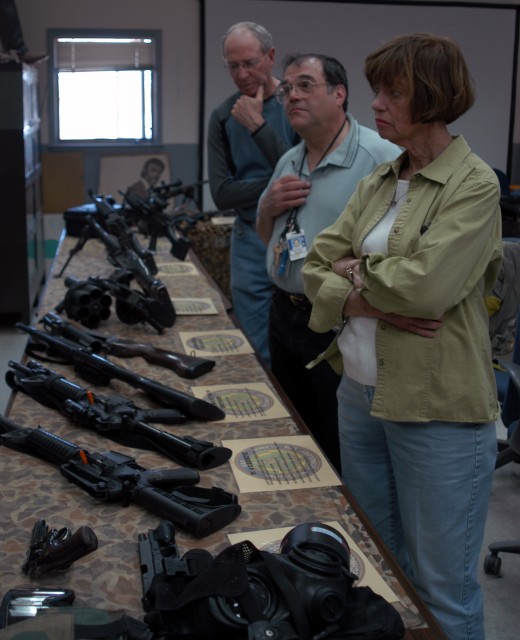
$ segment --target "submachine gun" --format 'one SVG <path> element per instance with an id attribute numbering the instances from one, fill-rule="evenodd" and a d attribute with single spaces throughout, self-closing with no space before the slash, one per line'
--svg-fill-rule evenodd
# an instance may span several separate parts
<path id="1" fill-rule="evenodd" d="M 223 419 L 226 415 L 221 408 L 213 404 L 162 384 L 152 379 L 137 374 L 112 362 L 98 354 L 90 353 L 88 348 L 80 346 L 76 343 L 66 339 L 53 336 L 32 326 L 19 322 L 14 326 L 31 335 L 34 342 L 40 341 L 40 345 L 30 344 L 27 349 L 29 354 L 33 355 L 40 346 L 45 347 L 47 355 L 62 358 L 64 362 L 73 364 L 78 375 L 95 385 L 108 385 L 111 379 L 115 378 L 143 391 L 161 405 L 178 409 L 188 417 L 196 420 L 211 421 Z"/>
<path id="2" fill-rule="evenodd" d="M 92 453 L 39 427 L 35 429 L 23 427 L 0 415 L 0 443 L 12 449 L 33 455 L 57 465 L 64 476 L 100 502 L 120 502 L 124 507 L 134 503 L 152 511 L 197 537 L 209 535 L 230 523 L 240 514 L 241 508 L 235 495 L 217 487 L 205 488 L 196 486 L 201 478 L 195 469 L 181 468 L 162 470 L 148 470 L 137 464 L 135 459 L 114 451 L 104 453 Z"/>
<path id="3" fill-rule="evenodd" d="M 175 409 L 145 410 L 138 407 L 131 401 L 119 395 L 104 396 L 96 394 L 34 361 L 28 362 L 26 366 L 9 360 L 9 369 L 6 374 L 6 382 L 13 390 L 23 392 L 41 404 L 59 411 L 73 422 L 126 446 L 158 451 L 182 465 L 205 470 L 219 466 L 228 460 L 232 453 L 230 449 L 191 437 L 180 437 L 156 428 L 149 423 L 179 424 L 186 422 L 186 416 Z"/>
<path id="4" fill-rule="evenodd" d="M 183 378 L 194 379 L 212 370 L 216 364 L 214 360 L 169 351 L 147 344 L 126 340 L 114 335 L 108 335 L 95 331 L 84 329 L 77 325 L 66 321 L 56 314 L 49 311 L 40 321 L 45 330 L 52 335 L 64 338 L 90 350 L 90 352 L 105 355 L 113 355 L 124 358 L 140 356 L 148 362 L 170 369 Z"/>

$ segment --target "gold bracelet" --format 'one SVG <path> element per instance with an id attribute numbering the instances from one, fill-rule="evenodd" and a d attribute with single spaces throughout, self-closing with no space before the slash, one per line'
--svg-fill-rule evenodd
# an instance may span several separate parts
<path id="1" fill-rule="evenodd" d="M 347 278 L 353 283 L 354 281 L 354 272 L 352 267 L 348 267 L 346 268 Z"/>

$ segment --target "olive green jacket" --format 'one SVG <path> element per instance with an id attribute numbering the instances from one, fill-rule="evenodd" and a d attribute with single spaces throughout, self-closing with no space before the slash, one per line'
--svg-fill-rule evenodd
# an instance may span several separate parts
<path id="1" fill-rule="evenodd" d="M 366 235 L 386 213 L 396 190 L 399 169 L 406 152 L 393 162 L 382 164 L 361 182 L 338 220 L 316 237 L 303 266 L 305 293 L 314 304 L 309 325 L 315 332 L 325 332 L 343 324 L 342 310 L 353 284 L 332 271 L 332 262 L 349 255 L 361 257 L 360 275 L 366 286 L 361 293 L 371 305 L 382 311 L 429 319 L 445 318 L 434 339 L 421 337 L 378 320 L 376 336 L 377 380 L 372 415 L 395 421 L 427 421 L 486 422 L 496 419 L 498 409 L 484 296 L 494 285 L 502 258 L 500 199 L 499 185 L 494 171 L 472 152 L 463 138 L 459 135 L 435 160 L 411 178 L 408 193 L 390 233 L 387 254 L 361 254 L 361 244 Z M 343 363 L 336 341 L 317 360 L 326 359 L 340 373 Z"/>

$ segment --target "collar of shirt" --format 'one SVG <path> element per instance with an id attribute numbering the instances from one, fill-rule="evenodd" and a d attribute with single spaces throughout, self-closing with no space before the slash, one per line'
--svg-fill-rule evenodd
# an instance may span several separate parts
<path id="1" fill-rule="evenodd" d="M 325 168 L 328 164 L 346 168 L 350 167 L 355 159 L 359 143 L 360 130 L 357 121 L 347 112 L 347 117 L 350 126 L 348 135 L 335 150 L 328 154 L 314 170 L 315 171 Z M 305 177 L 309 177 L 309 172 L 305 155 L 305 141 L 298 143 L 297 152 L 292 160 L 292 163 L 295 174 Z M 300 175 L 300 167 L 302 168 Z"/>
<path id="2" fill-rule="evenodd" d="M 466 157 L 471 153 L 471 149 L 461 134 L 453 137 L 452 143 L 435 159 L 418 173 L 428 179 L 445 185 L 452 175 L 455 167 L 465 160 Z M 383 164 L 375 170 L 380 176 L 384 176 L 391 171 L 398 177 L 401 165 L 408 152 L 404 151 L 393 162 Z"/>

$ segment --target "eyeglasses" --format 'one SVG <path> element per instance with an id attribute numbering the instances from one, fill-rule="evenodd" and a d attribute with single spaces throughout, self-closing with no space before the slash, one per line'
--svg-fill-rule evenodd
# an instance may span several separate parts
<path id="1" fill-rule="evenodd" d="M 283 82 L 279 85 L 274 94 L 278 102 L 283 103 L 289 100 L 292 91 L 295 89 L 300 96 L 308 96 L 314 93 L 316 87 L 331 84 L 326 82 L 321 83 L 317 83 L 307 79 L 301 79 L 292 84 Z"/>
<path id="2" fill-rule="evenodd" d="M 244 69 L 245 71 L 249 71 L 257 67 L 260 61 L 260 58 L 255 58 L 241 62 L 225 62 L 225 66 L 232 75 L 238 72 L 240 68 Z"/>

